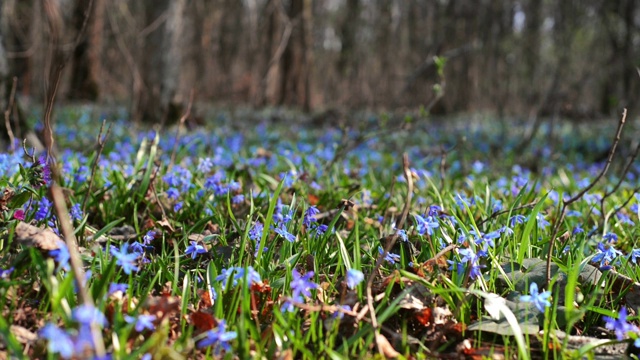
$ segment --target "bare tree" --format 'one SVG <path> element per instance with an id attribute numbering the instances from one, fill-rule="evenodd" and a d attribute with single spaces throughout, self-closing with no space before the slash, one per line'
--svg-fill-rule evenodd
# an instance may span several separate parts
<path id="1" fill-rule="evenodd" d="M 184 16 L 187 0 L 155 0 L 146 4 L 145 9 L 146 27 L 150 26 L 160 19 L 166 17 L 164 25 L 151 30 L 144 43 L 144 50 L 141 70 L 145 88 L 139 103 L 135 105 L 134 117 L 147 122 L 164 124 L 167 120 L 176 121 L 180 115 L 180 98 L 177 92 L 182 61 L 181 50 L 181 39 L 184 27 Z"/>

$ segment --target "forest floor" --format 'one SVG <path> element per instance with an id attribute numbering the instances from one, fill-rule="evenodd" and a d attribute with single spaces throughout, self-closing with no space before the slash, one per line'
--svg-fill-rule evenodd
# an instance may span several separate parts
<path id="1" fill-rule="evenodd" d="M 637 353 L 640 340 L 638 309 L 640 305 L 638 160 L 637 125 L 630 120 L 623 127 L 618 119 L 586 126 L 560 122 L 552 129 L 545 123 L 529 143 L 525 139 L 532 125 L 461 117 L 453 122 L 435 121 L 416 114 L 399 117 L 382 114 L 356 115 L 348 121 L 319 121 L 284 112 L 221 112 L 207 116 L 199 125 L 177 126 L 159 133 L 152 128 L 137 130 L 111 113 L 100 136 L 101 118 L 85 108 L 67 108 L 58 113 L 55 127 L 56 159 L 21 148 L 0 154 L 1 185 L 0 292 L 0 358 L 131 359 L 255 358 L 274 359 L 358 358 L 443 359 L 616 358 Z"/>

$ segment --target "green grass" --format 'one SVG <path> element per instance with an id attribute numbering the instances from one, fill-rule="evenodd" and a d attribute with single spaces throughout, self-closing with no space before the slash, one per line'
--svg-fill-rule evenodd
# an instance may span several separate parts
<path id="1" fill-rule="evenodd" d="M 96 153 L 86 138 L 96 138 L 91 123 L 81 123 L 71 138 L 68 126 L 60 126 L 57 135 L 61 148 L 71 149 L 57 156 L 68 208 L 87 199 L 87 211 L 73 221 L 85 272 L 89 275 L 84 286 L 106 323 L 93 318 L 107 353 L 118 359 L 159 358 L 374 358 L 395 353 L 400 358 L 502 354 L 509 358 L 581 358 L 599 353 L 593 342 L 577 348 L 567 338 L 557 339 L 559 332 L 615 340 L 615 333 L 604 331 L 604 316 L 616 317 L 622 306 L 628 310 L 630 324 L 637 324 L 635 300 L 620 276 L 638 282 L 640 271 L 629 256 L 637 246 L 637 199 L 633 199 L 635 180 L 628 180 L 604 202 L 605 215 L 600 214 L 599 198 L 621 175 L 623 156 L 617 157 L 611 172 L 582 199 L 571 205 L 559 228 L 559 241 L 549 241 L 565 194 L 576 194 L 602 165 L 575 150 L 595 139 L 610 139 L 612 135 L 596 126 L 582 135 L 564 126 L 554 143 L 535 138 L 529 153 L 519 157 L 512 153 L 524 130 L 516 125 L 506 134 L 499 134 L 488 125 L 442 125 L 424 120 L 414 122 L 410 131 L 390 128 L 382 133 L 377 120 L 369 119 L 346 135 L 337 129 L 292 126 L 252 125 L 239 137 L 233 128 L 240 119 L 229 119 L 218 126 L 182 134 L 176 163 L 168 172 L 175 131 L 135 133 L 117 121 L 99 162 L 91 190 L 87 183 Z M 81 303 L 71 269 L 46 251 L 15 236 L 16 210 L 25 209 L 25 222 L 41 227 L 59 228 L 46 202 L 48 186 L 39 186 L 42 169 L 20 154 L 6 155 L 2 160 L 2 238 L 0 242 L 0 269 L 14 269 L 0 274 L 0 351 L 18 358 L 58 358 L 60 351 L 42 330 L 48 323 L 60 330 L 58 341 L 67 336 L 76 359 L 97 355 L 95 343 L 81 341 L 90 333 L 78 313 Z M 389 251 L 399 257 L 375 267 L 380 253 L 396 233 L 409 188 L 402 175 L 402 153 L 410 157 L 414 185 L 410 210 L 404 226 L 408 241 L 399 240 Z M 125 242 L 135 247 L 150 230 L 156 233 L 131 264 L 140 270 L 128 273 L 115 256 Z M 550 306 L 540 311 L 519 297 L 529 294 L 531 283 L 551 293 Z M 354 147 L 342 158 L 333 158 L 346 143 L 341 142 L 367 132 L 382 134 Z M 431 210 L 439 226 L 422 231 L 414 215 L 426 216 Z M 549 246 L 553 246 L 553 277 L 548 287 L 543 265 Z M 366 279 L 350 290 L 345 280 L 350 269 L 363 271 Z M 374 326 L 367 304 L 367 277 L 374 274 L 371 290 L 378 327 Z M 150 328 L 136 330 L 137 318 L 153 315 Z M 605 261 L 597 260 L 610 246 L 621 252 Z M 585 277 L 586 270 L 603 268 L 599 281 Z M 305 225 L 305 213 L 314 205 L 320 213 Z M 207 250 L 194 256 L 185 252 L 193 243 Z M 74 110 L 63 113 L 62 124 L 75 121 Z M 35 336 L 28 341 L 18 335 L 18 326 Z M 110 292 L 111 284 L 126 284 L 126 291 Z M 631 197 L 620 213 L 629 219 L 610 213 Z M 638 338 L 638 330 L 630 325 L 626 338 Z M 307 288 L 293 273 L 310 276 Z M 618 242 L 608 243 L 602 236 L 615 233 Z M 441 146 L 451 151 L 445 154 L 429 150 Z M 227 282 L 219 280 L 227 270 L 232 276 Z M 636 177 L 639 167 L 634 164 L 629 173 Z M 522 221 L 512 224 L 510 219 L 522 215 Z M 258 222 L 263 225 L 263 232 L 253 230 Z M 585 232 L 572 232 L 579 224 Z M 209 338 L 211 346 L 198 346 Z M 201 162 L 210 157 L 210 166 Z"/>

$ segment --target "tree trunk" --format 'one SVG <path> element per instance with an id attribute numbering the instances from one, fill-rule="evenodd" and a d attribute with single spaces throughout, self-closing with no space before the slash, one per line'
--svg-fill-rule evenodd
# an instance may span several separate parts
<path id="1" fill-rule="evenodd" d="M 99 24 L 103 24 L 102 19 L 97 19 L 95 14 L 98 14 L 96 7 L 102 5 L 102 0 L 94 0 L 92 5 L 90 0 L 76 0 L 73 12 L 72 24 L 76 37 L 80 32 L 85 31 L 73 52 L 71 60 L 71 80 L 70 87 L 67 97 L 70 100 L 77 100 L 96 101 L 99 95 L 98 75 L 95 70 L 99 65 L 93 63 L 99 61 L 99 48 L 101 40 L 102 29 L 95 28 Z M 86 20 L 88 21 L 86 26 L 93 24 L 91 31 L 88 29 L 83 29 Z M 99 44 L 91 44 L 96 40 Z M 84 19 L 89 15 L 89 19 Z M 87 8 L 91 5 L 91 9 Z"/>
<path id="2" fill-rule="evenodd" d="M 311 70 L 309 49 L 311 44 L 310 41 L 311 5 L 308 0 L 292 0 L 288 10 L 288 16 L 293 25 L 291 36 L 284 52 L 282 62 L 281 92 L 278 102 L 279 105 L 293 106 L 299 107 L 305 111 L 310 111 L 310 74 Z"/>
<path id="3" fill-rule="evenodd" d="M 168 121 L 175 121 L 180 115 L 180 103 L 177 92 L 182 61 L 180 42 L 184 25 L 184 12 L 187 0 L 155 0 L 145 4 L 146 26 L 166 15 L 165 25 L 151 32 L 144 43 L 144 51 L 142 63 L 142 75 L 145 87 L 144 91 L 134 113 L 136 118 L 148 123 L 158 123 L 163 124 Z"/>

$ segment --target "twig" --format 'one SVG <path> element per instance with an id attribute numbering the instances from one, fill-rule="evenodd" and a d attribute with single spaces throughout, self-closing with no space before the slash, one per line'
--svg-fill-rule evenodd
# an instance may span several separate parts
<path id="1" fill-rule="evenodd" d="M 85 281 L 85 275 L 81 258 L 78 249 L 77 240 L 74 234 L 74 231 L 65 202 L 64 196 L 60 187 L 56 182 L 53 182 L 50 188 L 50 193 L 56 212 L 57 216 L 68 250 L 70 258 L 70 262 L 77 285 L 77 290 L 79 299 L 82 304 L 89 306 L 94 306 L 93 300 L 89 295 L 86 288 L 83 284 Z M 106 353 L 101 331 L 96 322 L 91 323 L 91 333 L 95 347 L 96 356 L 101 357 Z M 52 173 L 57 172 L 52 166 Z"/>
<path id="2" fill-rule="evenodd" d="M 6 109 L 4 113 L 6 130 L 9 137 L 10 143 L 10 149 L 12 153 L 15 151 L 15 137 L 11 127 L 10 120 L 11 111 L 14 103 L 17 84 L 17 77 L 13 77 L 13 81 L 10 93 L 9 101 Z"/>
<path id="3" fill-rule="evenodd" d="M 563 203 L 559 214 L 554 225 L 552 235 L 549 241 L 549 247 L 546 262 L 546 286 L 548 287 L 551 281 L 551 262 L 554 246 L 558 232 L 562 222 L 564 219 L 568 206 L 582 198 L 587 192 L 591 190 L 600 179 L 605 175 L 609 168 L 616 151 L 621 136 L 622 130 L 625 124 L 627 115 L 627 109 L 625 108 L 620 119 L 613 142 L 610 149 L 609 154 L 604 167 L 595 179 L 574 196 L 567 200 L 563 199 Z"/>
<path id="4" fill-rule="evenodd" d="M 170 162 L 167 169 L 167 172 L 170 172 L 175 162 L 177 152 L 182 128 L 185 122 L 189 117 L 191 113 L 191 110 L 194 97 L 194 91 L 192 88 L 189 100 L 186 111 L 182 116 L 179 121 L 176 133 L 174 145 L 172 151 Z"/>
<path id="5" fill-rule="evenodd" d="M 501 215 L 506 214 L 510 212 L 521 210 L 533 207 L 537 205 L 538 201 L 537 200 L 528 204 L 522 205 L 519 206 L 511 209 L 502 210 L 497 212 L 492 213 L 490 216 L 483 220 L 476 220 L 476 224 L 479 226 Z"/>
<path id="6" fill-rule="evenodd" d="M 97 154 L 92 167 L 91 175 L 89 179 L 88 189 L 83 201 L 82 208 L 82 214 L 86 213 L 86 207 L 88 199 L 91 193 L 93 183 L 99 159 L 104 149 L 105 142 L 109 135 L 111 130 L 111 123 L 109 126 L 104 137 L 102 136 L 106 120 L 103 120 L 99 133 L 97 137 Z"/>
<path id="7" fill-rule="evenodd" d="M 373 303 L 372 286 L 377 273 L 384 259 L 395 244 L 399 236 L 397 230 L 391 237 L 384 249 L 383 253 L 378 256 L 374 269 L 371 272 L 368 278 L 366 286 L 367 304 L 369 311 L 372 326 L 378 334 L 380 331 L 375 312 L 375 308 Z M 396 227 L 398 229 L 402 229 L 406 220 L 411 204 L 413 189 L 413 180 L 409 162 L 408 153 L 403 153 L 403 164 L 404 176 L 407 183 L 407 194 L 405 203 L 401 217 Z M 383 355 L 383 350 L 378 343 L 378 352 Z"/>
<path id="8" fill-rule="evenodd" d="M 635 187 L 631 194 L 622 204 L 615 208 L 615 209 L 614 213 L 618 213 L 621 209 L 625 207 L 629 204 L 636 194 L 640 192 L 640 185 L 639 185 Z"/>
<path id="9" fill-rule="evenodd" d="M 603 220 L 606 220 L 604 205 L 606 199 L 617 191 L 621 185 L 635 160 L 640 153 L 640 142 L 636 147 L 635 151 L 629 159 L 616 185 L 610 190 L 606 192 L 603 196 L 600 201 L 600 209 Z M 618 212 L 616 211 L 614 214 Z"/>

